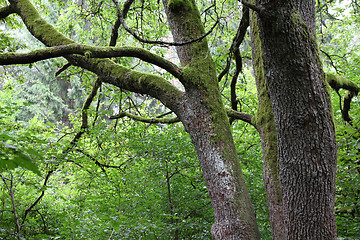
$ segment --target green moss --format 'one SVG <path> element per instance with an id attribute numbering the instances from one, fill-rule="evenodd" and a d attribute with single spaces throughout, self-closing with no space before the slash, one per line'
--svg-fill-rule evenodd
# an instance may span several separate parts
<path id="1" fill-rule="evenodd" d="M 90 59 L 92 54 L 91 51 L 86 51 L 84 54 L 84 56 L 88 59 Z"/>
<path id="2" fill-rule="evenodd" d="M 45 21 L 39 14 L 34 7 L 32 3 L 28 0 L 24 0 L 22 1 L 17 1 L 17 8 L 20 9 L 20 13 L 19 13 L 29 30 L 32 34 L 46 45 L 51 46 L 63 45 L 75 43 L 59 32 L 50 24 Z"/>
<path id="3" fill-rule="evenodd" d="M 345 89 L 355 93 L 356 95 L 359 91 L 359 86 L 354 82 L 344 77 L 337 75 L 333 73 L 326 73 L 326 80 L 327 82 L 333 89 L 337 91 L 341 89 Z"/>
<path id="4" fill-rule="evenodd" d="M 279 164 L 278 159 L 277 136 L 273 112 L 269 96 L 265 78 L 263 62 L 262 55 L 262 45 L 259 33 L 257 18 L 255 14 L 251 14 L 251 25 L 253 37 L 254 45 L 254 54 L 253 59 L 255 67 L 255 72 L 257 84 L 258 92 L 258 107 L 257 112 L 255 116 L 252 121 L 262 133 L 264 144 L 264 159 L 265 163 L 268 167 L 275 186 L 275 196 L 278 201 L 282 201 L 282 195 L 279 177 Z"/>

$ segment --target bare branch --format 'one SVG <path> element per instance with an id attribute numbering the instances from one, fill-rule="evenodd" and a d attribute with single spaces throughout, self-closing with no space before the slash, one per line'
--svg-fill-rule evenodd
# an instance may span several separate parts
<path id="1" fill-rule="evenodd" d="M 237 33 L 234 39 L 231 47 L 230 50 L 233 54 L 235 61 L 236 70 L 231 82 L 230 86 L 231 90 L 231 105 L 232 109 L 236 111 L 237 109 L 237 105 L 238 103 L 236 99 L 236 86 L 237 80 L 239 75 L 242 70 L 242 60 L 239 48 L 241 43 L 243 42 L 247 29 L 249 25 L 249 9 L 246 7 L 243 8 L 243 13 L 241 21 L 238 28 Z M 232 118 L 230 118 L 230 122 L 232 122 Z"/>
<path id="2" fill-rule="evenodd" d="M 219 22 L 219 20 L 217 20 L 210 30 L 206 33 L 198 38 L 189 41 L 183 42 L 174 42 L 156 41 L 150 40 L 142 38 L 138 35 L 132 30 L 128 27 L 124 20 L 125 19 L 121 19 L 121 22 L 125 30 L 133 36 L 134 38 L 143 43 L 154 44 L 158 45 L 173 46 L 182 46 L 197 42 L 199 42 L 208 36 L 215 28 Z"/>
<path id="3" fill-rule="evenodd" d="M 240 70 L 241 72 L 242 66 L 241 58 L 240 54 L 239 47 L 242 42 L 244 39 L 247 29 L 249 25 L 249 10 L 250 9 L 245 6 L 243 9 L 243 14 L 236 35 L 233 39 L 232 45 L 231 46 L 229 50 L 230 54 L 228 55 L 230 55 L 227 59 L 226 67 L 225 68 L 218 76 L 218 81 L 220 82 L 223 76 L 229 72 L 230 68 L 231 61 L 231 57 L 234 56 L 236 63 L 236 68 Z"/>
<path id="4" fill-rule="evenodd" d="M 101 86 L 101 82 L 100 79 L 97 79 L 95 82 L 95 83 L 92 90 L 85 101 L 83 105 L 82 112 L 82 122 L 81 129 L 87 129 L 88 127 L 88 116 L 87 111 L 89 108 L 93 100 L 96 95 L 98 90 Z"/>
<path id="5" fill-rule="evenodd" d="M 133 4 L 134 0 L 126 0 L 123 6 L 122 13 L 122 17 L 123 15 L 124 19 L 127 17 L 127 14 L 129 10 L 131 5 Z"/>
<path id="6" fill-rule="evenodd" d="M 227 108 L 226 110 L 229 117 L 236 119 L 241 120 L 247 123 L 248 123 L 256 128 L 256 125 L 251 121 L 253 117 L 253 115 L 240 112 L 236 111 L 232 109 Z"/>
<path id="7" fill-rule="evenodd" d="M 128 27 L 125 21 L 125 17 L 129 9 L 129 8 L 133 2 L 133 0 L 127 0 L 124 5 L 123 11 L 121 11 L 119 6 L 116 0 L 112 0 L 116 6 L 118 10 L 118 17 L 122 25 L 127 32 L 131 34 L 134 38 L 143 43 L 168 46 L 180 46 L 187 45 L 192 43 L 199 42 L 209 35 L 215 28 L 219 22 L 219 20 L 217 20 L 210 30 L 206 33 L 198 38 L 189 41 L 178 43 L 180 42 L 174 42 L 156 41 L 145 39 L 141 37 Z"/>
<path id="8" fill-rule="evenodd" d="M 156 118 L 158 117 L 151 118 L 147 118 L 136 115 L 126 112 L 123 111 L 118 114 L 114 116 L 111 116 L 110 119 L 117 119 L 125 117 L 128 117 L 134 120 L 142 122 L 154 124 L 155 123 L 171 124 L 173 123 L 180 122 L 179 118 L 178 117 L 168 118 Z"/>
<path id="9" fill-rule="evenodd" d="M 21 225 L 22 226 L 23 226 L 26 220 L 26 218 L 29 213 L 38 203 L 43 197 L 45 193 L 45 188 L 46 190 L 47 183 L 50 177 L 54 171 L 55 170 L 50 170 L 46 175 L 43 185 L 40 196 L 36 199 L 30 207 L 25 210 L 23 218 Z"/>
<path id="10" fill-rule="evenodd" d="M 109 46 L 116 46 L 116 44 L 118 36 L 118 30 L 121 25 L 121 22 L 119 17 L 117 17 L 117 18 L 112 29 L 112 33 L 111 34 Z"/>
<path id="11" fill-rule="evenodd" d="M 326 52 L 322 50 L 320 50 L 329 60 L 332 67 L 335 69 L 337 73 L 342 73 L 337 67 L 333 61 L 332 56 Z M 338 56 L 338 57 L 342 58 L 339 56 Z"/>
<path id="12" fill-rule="evenodd" d="M 94 157 L 88 153 L 80 149 L 75 149 L 77 152 L 81 153 L 92 160 L 95 164 L 95 165 L 99 166 L 102 170 L 103 171 L 105 171 L 104 167 L 105 168 L 114 168 L 119 169 L 123 166 L 121 164 L 120 166 L 114 165 L 110 165 L 101 163 Z"/>
<path id="13" fill-rule="evenodd" d="M 71 66 L 71 64 L 70 63 L 66 63 L 63 67 L 56 72 L 55 75 L 56 76 L 60 75 L 61 73 Z"/>

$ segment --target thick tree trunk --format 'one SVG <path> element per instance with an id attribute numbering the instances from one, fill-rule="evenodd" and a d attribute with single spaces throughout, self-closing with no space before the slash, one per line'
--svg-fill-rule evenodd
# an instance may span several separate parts
<path id="1" fill-rule="evenodd" d="M 192 139 L 199 159 L 214 211 L 215 222 L 211 230 L 213 238 L 221 240 L 232 239 L 260 239 L 255 216 L 249 196 L 237 157 L 228 118 L 222 102 L 217 80 L 216 69 L 208 49 L 207 41 L 205 39 L 199 42 L 177 47 L 178 56 L 184 68 L 182 82 L 185 88 L 182 104 L 176 112 Z M 172 34 L 176 42 L 184 42 L 201 37 L 204 33 L 199 13 L 194 0 L 181 1 L 177 0 L 163 0 Z"/>
<path id="2" fill-rule="evenodd" d="M 260 52 L 263 60 L 263 68 L 274 115 L 277 139 L 279 162 L 279 174 L 282 192 L 286 227 L 288 231 L 287 239 L 336 239 L 336 230 L 334 208 L 335 176 L 337 154 L 331 104 L 328 92 L 315 38 L 315 1 L 281 1 L 277 0 L 263 6 L 263 10 L 257 13 L 256 26 L 259 32 L 259 39 L 253 39 L 260 42 L 256 47 L 255 51 Z"/>

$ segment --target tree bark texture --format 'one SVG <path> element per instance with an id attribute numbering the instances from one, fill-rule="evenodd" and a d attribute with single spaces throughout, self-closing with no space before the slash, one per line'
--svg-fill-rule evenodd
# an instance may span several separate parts
<path id="1" fill-rule="evenodd" d="M 263 156 L 263 174 L 264 184 L 266 192 L 269 212 L 272 237 L 278 240 L 287 239 L 287 229 L 285 223 L 285 218 L 283 206 L 283 200 L 279 175 L 278 149 L 277 144 L 277 135 L 275 125 L 273 112 L 264 74 L 264 68 L 261 49 L 261 42 L 259 36 L 259 30 L 257 26 L 257 21 L 256 16 L 252 12 L 251 17 L 252 53 L 252 54 L 258 97 L 258 107 L 256 115 L 252 120 L 258 130 L 261 139 Z"/>
<path id="2" fill-rule="evenodd" d="M 256 13 L 256 27 L 259 32 L 259 43 L 254 50 L 262 53 L 264 73 L 274 115 L 278 149 L 279 165 L 279 174 L 283 198 L 285 221 L 288 232 L 287 239 L 336 239 L 336 229 L 334 209 L 335 176 L 337 153 L 331 103 L 315 37 L 315 1 L 281 1 L 269 1 L 262 5 L 265 10 Z M 265 1 L 256 1 L 257 6 Z"/>
<path id="3" fill-rule="evenodd" d="M 186 130 L 190 135 L 199 159 L 214 211 L 215 221 L 212 227 L 211 232 L 214 239 L 224 240 L 229 239 L 260 239 L 255 216 L 236 153 L 229 122 L 225 108 L 222 102 L 218 84 L 215 65 L 211 57 L 206 40 L 200 42 L 177 47 L 178 56 L 183 67 L 183 78 L 182 82 L 185 88 L 181 106 L 177 113 Z M 171 1 L 163 0 L 169 23 L 175 42 L 184 42 L 199 37 L 204 34 L 199 12 L 194 1 Z"/>

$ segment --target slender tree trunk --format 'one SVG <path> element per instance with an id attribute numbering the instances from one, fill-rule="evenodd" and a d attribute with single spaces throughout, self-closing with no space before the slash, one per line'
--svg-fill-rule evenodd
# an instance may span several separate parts
<path id="1" fill-rule="evenodd" d="M 270 218 L 270 225 L 273 239 L 280 240 L 287 239 L 287 229 L 285 223 L 285 218 L 283 206 L 283 201 L 280 181 L 279 176 L 278 148 L 277 145 L 277 135 L 275 125 L 273 112 L 264 74 L 264 68 L 261 49 L 261 42 L 259 36 L 259 30 L 257 26 L 257 21 L 256 16 L 252 12 L 251 17 L 252 55 L 258 96 L 258 107 L 256 115 L 252 120 L 259 131 L 262 145 L 263 159 L 263 176 L 267 199 Z"/>
<path id="2" fill-rule="evenodd" d="M 279 174 L 282 192 L 286 227 L 288 231 L 287 239 L 336 239 L 336 229 L 334 209 L 335 175 L 337 154 L 331 104 L 323 71 L 315 38 L 315 1 L 285 1 L 276 0 L 263 5 L 263 10 L 256 12 L 256 23 L 259 33 L 259 38 L 252 41 L 259 41 L 256 51 L 260 52 L 263 62 L 264 73 L 274 114 L 279 160 Z"/>
<path id="3" fill-rule="evenodd" d="M 214 211 L 215 222 L 211 230 L 213 238 L 221 240 L 232 239 L 260 239 L 255 216 L 236 153 L 229 122 L 224 106 L 222 102 L 217 80 L 216 69 L 208 49 L 207 41 L 205 39 L 199 42 L 177 47 L 177 52 L 182 65 L 184 66 L 182 82 L 186 90 L 182 97 L 182 102 L 176 113 L 184 125 L 186 130 L 190 135 L 195 147 L 199 159 Z M 176 42 L 185 42 L 199 37 L 204 34 L 199 12 L 194 0 L 182 1 L 171 1 L 163 0 L 172 34 Z"/>

